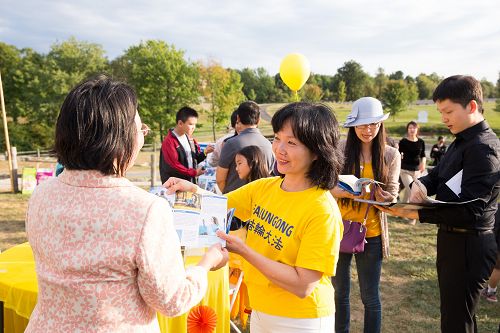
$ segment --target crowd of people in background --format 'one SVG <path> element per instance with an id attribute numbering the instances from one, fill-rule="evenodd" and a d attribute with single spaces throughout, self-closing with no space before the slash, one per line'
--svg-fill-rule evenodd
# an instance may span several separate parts
<path id="1" fill-rule="evenodd" d="M 259 130 L 260 106 L 252 101 L 242 102 L 231 116 L 232 131 L 202 151 L 193 134 L 198 120 L 198 111 L 186 106 L 177 111 L 175 126 L 162 141 L 159 166 L 162 182 L 170 193 L 178 190 L 206 193 L 196 185 L 196 178 L 205 172 L 202 162 L 216 168 L 216 181 L 219 189 L 228 199 L 228 208 L 234 208 L 239 227 L 246 228 L 246 240 L 220 231 L 216 234 L 226 242 L 226 248 L 212 246 L 194 269 L 184 270 L 168 204 L 133 186 L 123 176 L 133 163 L 149 129 L 140 121 L 135 93 L 128 85 L 100 76 L 77 86 L 67 97 L 59 115 L 56 131 L 56 151 L 58 159 L 65 168 L 56 181 L 45 182 L 32 196 L 27 216 L 27 232 L 34 254 L 41 285 L 38 304 L 27 332 L 46 331 L 49 317 L 53 333 L 88 325 L 101 325 L 102 329 L 129 331 L 151 329 L 155 310 L 172 316 L 183 312 L 200 300 L 206 289 L 207 270 L 221 268 L 228 260 L 228 251 L 242 256 L 252 315 L 250 321 L 250 332 L 349 332 L 352 262 L 354 258 L 364 311 L 364 332 L 380 332 L 383 318 L 380 285 L 383 259 L 389 257 L 389 214 L 405 218 L 409 224 L 429 223 L 438 225 L 437 260 L 442 332 L 477 332 L 475 311 L 480 295 L 492 302 L 496 301 L 496 289 L 500 276 L 500 258 L 493 229 L 500 188 L 500 142 L 483 117 L 481 85 L 470 76 L 454 76 L 446 79 L 437 87 L 433 97 L 444 123 L 456 138 L 447 149 L 443 135 L 430 150 L 431 165 L 427 165 L 425 141 L 419 136 L 419 124 L 411 120 L 406 127 L 406 135 L 398 143 L 388 138 L 384 125 L 387 118 L 380 101 L 372 97 L 363 97 L 355 101 L 343 125 L 347 130 L 346 140 L 340 140 L 340 127 L 333 111 L 327 105 L 302 102 L 286 104 L 274 114 L 271 121 L 274 135 L 271 143 Z M 345 224 L 359 221 L 366 230 L 364 250 L 358 253 L 340 251 Z M 423 202 L 430 194 L 443 201 L 475 201 L 451 207 L 443 206 L 428 210 L 388 207 L 389 203 Z M 337 186 L 340 173 L 376 181 L 363 187 L 361 194 L 353 194 Z M 84 266 L 73 251 L 83 248 L 90 253 L 99 245 L 107 249 L 105 258 L 90 256 L 94 265 Z M 127 291 L 118 302 L 114 299 L 110 281 L 118 275 L 127 277 L 122 286 Z M 93 297 L 127 319 L 113 322 L 99 309 Z M 97 235 L 103 224 L 115 227 L 116 236 L 102 244 Z M 83 239 L 61 227 L 54 229 L 55 221 L 68 220 L 76 230 L 85 227 Z M 63 203 L 56 199 L 62 192 L 72 206 L 77 202 L 81 213 L 68 217 Z M 75 299 L 64 294 L 70 291 L 80 293 L 77 301 L 87 305 L 83 308 L 57 302 L 58 299 Z M 58 245 L 73 241 L 77 247 L 70 251 L 55 245 L 47 235 L 58 237 Z M 111 107 L 93 95 L 97 90 L 117 104 Z M 93 296 L 83 292 L 99 286 L 111 291 Z M 58 207 L 42 208 L 41 197 L 58 203 Z M 74 282 L 83 275 L 97 280 L 88 285 Z M 115 118 L 78 116 L 116 112 Z M 455 176 L 460 178 L 458 191 L 448 183 Z M 107 205 L 114 205 L 115 215 L 102 214 Z M 105 129 L 96 137 L 82 131 L 96 133 L 95 128 Z M 119 227 L 118 223 L 126 223 L 127 231 Z M 77 119 L 89 122 L 81 126 Z"/>

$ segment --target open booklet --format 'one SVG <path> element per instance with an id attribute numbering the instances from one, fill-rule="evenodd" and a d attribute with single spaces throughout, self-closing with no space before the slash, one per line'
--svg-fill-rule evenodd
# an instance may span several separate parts
<path id="1" fill-rule="evenodd" d="M 362 199 L 354 199 L 354 201 L 376 205 L 381 206 L 395 207 L 400 208 L 416 210 L 421 209 L 426 209 L 447 206 L 459 205 L 466 204 L 480 199 L 476 198 L 471 200 L 459 202 L 446 202 L 438 200 L 433 199 L 428 196 L 425 201 L 420 203 L 405 203 L 395 202 L 397 203 L 389 202 L 379 202 L 370 200 Z"/>
<path id="2" fill-rule="evenodd" d="M 339 179 L 338 186 L 342 189 L 352 194 L 356 195 L 360 195 L 364 186 L 366 188 L 366 192 L 370 192 L 370 189 L 368 185 L 375 183 L 376 184 L 384 184 L 369 178 L 358 178 L 353 175 L 339 175 Z"/>
<path id="3" fill-rule="evenodd" d="M 159 196 L 167 200 L 172 208 L 173 214 L 174 226 L 178 234 L 181 246 L 188 248 L 197 248 L 208 247 L 216 243 L 220 243 L 225 247 L 225 241 L 221 239 L 216 235 L 216 231 L 220 230 L 224 232 L 228 229 L 228 217 L 233 215 L 234 211 L 227 212 L 227 198 L 219 195 L 204 195 L 188 192 L 179 192 L 168 195 L 165 188 L 161 186 L 151 187 L 149 192 Z"/>
<path id="4" fill-rule="evenodd" d="M 215 172 L 216 174 L 216 168 L 210 167 L 206 167 L 205 172 L 205 173 L 199 176 L 198 177 L 197 185 L 201 188 L 210 192 L 212 192 L 219 195 L 222 195 L 222 193 L 217 186 Z"/>

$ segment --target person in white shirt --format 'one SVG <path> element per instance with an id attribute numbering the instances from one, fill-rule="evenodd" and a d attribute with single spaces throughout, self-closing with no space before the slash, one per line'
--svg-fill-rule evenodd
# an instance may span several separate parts
<path id="1" fill-rule="evenodd" d="M 176 177 L 188 180 L 192 182 L 196 182 L 196 177 L 204 173 L 204 169 L 198 166 L 199 163 L 206 159 L 206 155 L 212 152 L 214 148 L 211 144 L 202 152 L 197 142 L 192 136 L 197 124 L 198 114 L 195 110 L 189 107 L 183 107 L 176 113 L 176 126 L 170 130 L 162 144 L 160 155 L 160 175 L 163 184 L 169 177 Z"/>

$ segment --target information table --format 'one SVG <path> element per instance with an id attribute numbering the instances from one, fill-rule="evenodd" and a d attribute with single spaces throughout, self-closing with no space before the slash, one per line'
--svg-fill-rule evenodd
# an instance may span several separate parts
<path id="1" fill-rule="evenodd" d="M 0 300 L 3 304 L 3 320 L 4 332 L 20 333 L 24 332 L 32 312 L 36 304 L 38 291 L 34 260 L 31 248 L 27 242 L 9 249 L 0 254 Z M 214 309 L 217 315 L 217 326 L 215 332 L 230 333 L 229 320 L 229 295 L 228 269 L 227 266 L 217 271 L 208 273 L 208 290 L 200 305 L 207 305 Z M 187 332 L 187 314 L 173 318 L 168 318 L 158 313 L 158 321 L 162 333 L 173 332 Z M 200 257 L 186 257 L 186 267 L 197 263 Z"/>

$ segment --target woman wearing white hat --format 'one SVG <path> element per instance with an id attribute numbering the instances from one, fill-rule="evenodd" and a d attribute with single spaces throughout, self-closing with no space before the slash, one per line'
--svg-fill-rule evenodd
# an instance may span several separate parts
<path id="1" fill-rule="evenodd" d="M 390 114 L 384 114 L 381 102 L 373 97 L 363 97 L 353 103 L 351 112 L 347 117 L 344 127 L 349 127 L 347 139 L 340 145 L 344 152 L 344 163 L 343 174 L 353 174 L 359 178 L 369 178 L 384 183 L 373 190 L 377 201 L 391 202 L 396 200 L 399 187 L 398 179 L 400 170 L 401 158 L 398 150 L 387 145 L 383 121 L 387 119 Z M 352 200 L 356 198 L 370 199 L 370 193 L 363 192 L 360 196 L 355 196 L 337 186 L 331 192 L 338 201 L 343 220 L 362 222 L 366 216 L 366 242 L 364 252 L 354 255 L 356 263 L 362 301 L 365 309 L 364 320 L 364 332 L 380 332 L 381 322 L 381 304 L 379 290 L 382 258 L 388 256 L 388 239 L 387 220 L 384 214 L 374 207 Z M 335 332 L 349 332 L 350 312 L 349 304 L 351 265 L 353 253 L 340 253 L 336 274 L 332 279 L 335 290 L 335 303 L 336 307 Z"/>

